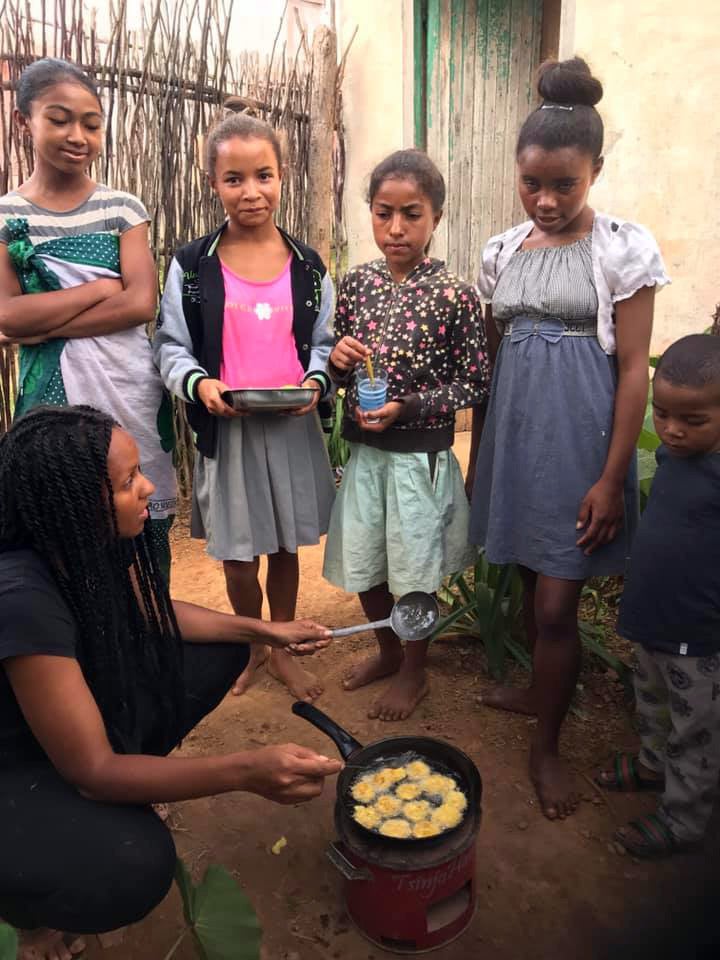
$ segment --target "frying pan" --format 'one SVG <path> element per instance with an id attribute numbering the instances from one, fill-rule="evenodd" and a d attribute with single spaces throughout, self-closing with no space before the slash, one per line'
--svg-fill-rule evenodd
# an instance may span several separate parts
<path id="1" fill-rule="evenodd" d="M 342 628 L 331 630 L 333 638 L 348 636 L 376 629 L 391 628 L 400 639 L 406 641 L 417 641 L 426 639 L 434 632 L 439 619 L 439 609 L 435 598 L 430 594 L 420 591 L 413 591 L 402 596 L 395 602 L 389 618 L 383 620 Z"/>
<path id="2" fill-rule="evenodd" d="M 337 799 L 356 829 L 368 837 L 395 845 L 430 845 L 443 841 L 462 826 L 469 816 L 473 816 L 480 805 L 482 790 L 481 777 L 475 765 L 467 755 L 455 747 L 439 739 L 421 736 L 401 736 L 382 739 L 366 746 L 361 745 L 354 737 L 316 707 L 303 701 L 296 701 L 291 708 L 293 713 L 309 722 L 332 739 L 344 760 L 349 762 L 337 777 Z M 356 803 L 351 794 L 352 785 L 365 768 L 372 769 L 381 761 L 388 762 L 410 752 L 417 754 L 436 768 L 441 768 L 454 775 L 469 801 L 460 823 L 436 836 L 423 838 L 393 838 L 384 836 L 364 827 L 353 819 L 353 813 Z"/>

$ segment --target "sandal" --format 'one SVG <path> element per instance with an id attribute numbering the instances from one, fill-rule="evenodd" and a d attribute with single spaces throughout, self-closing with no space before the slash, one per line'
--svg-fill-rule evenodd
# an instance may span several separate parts
<path id="1" fill-rule="evenodd" d="M 639 772 L 639 766 L 638 757 L 625 753 L 616 753 L 614 761 L 613 771 L 601 771 L 599 775 L 595 777 L 595 783 L 603 789 L 610 791 L 625 792 L 664 791 L 665 785 L 664 777 L 656 778 L 643 777 Z"/>
<path id="2" fill-rule="evenodd" d="M 642 839 L 635 839 L 626 832 L 628 828 L 621 828 L 614 834 L 613 839 L 623 847 L 631 855 L 639 859 L 663 859 L 678 853 L 693 849 L 694 844 L 684 843 L 676 839 L 668 828 L 656 814 L 642 815 L 628 824 Z"/>

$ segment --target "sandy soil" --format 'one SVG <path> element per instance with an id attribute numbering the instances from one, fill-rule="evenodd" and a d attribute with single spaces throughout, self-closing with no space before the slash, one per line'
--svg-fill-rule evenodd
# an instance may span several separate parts
<path id="1" fill-rule="evenodd" d="M 483 775 L 483 821 L 478 840 L 479 901 L 475 920 L 462 938 L 434 954 L 443 960 L 480 956 L 494 960 L 592 956 L 605 941 L 631 925 L 633 916 L 672 892 L 698 871 L 698 857 L 647 865 L 619 855 L 609 842 L 613 830 L 639 811 L 653 808 L 649 798 L 614 795 L 601 798 L 586 780 L 585 800 L 574 818 L 550 824 L 539 813 L 526 774 L 526 752 L 533 720 L 495 713 L 476 704 L 478 695 L 491 684 L 484 672 L 480 646 L 459 640 L 434 644 L 431 653 L 431 693 L 407 722 L 390 725 L 366 719 L 366 711 L 376 687 L 345 694 L 339 682 L 348 665 L 373 646 L 373 640 L 355 638 L 337 643 L 310 662 L 327 687 L 319 704 L 364 743 L 397 732 L 422 732 L 447 739 L 469 753 Z M 223 863 L 237 877 L 257 908 L 264 930 L 266 960 L 378 960 L 387 954 L 365 941 L 348 920 L 343 908 L 341 879 L 324 855 L 334 835 L 332 820 L 334 784 L 330 781 L 320 801 L 292 808 L 275 806 L 251 795 L 230 795 L 173 805 L 172 818 L 178 850 L 197 877 L 211 861 Z M 274 681 L 265 675 L 244 698 L 229 697 L 188 739 L 182 749 L 187 755 L 226 751 L 290 740 L 332 753 L 329 740 L 290 713 L 291 697 Z M 583 707 L 586 719 L 569 718 L 563 745 L 578 771 L 589 775 L 619 746 L 632 746 L 633 738 L 621 687 L 611 675 L 585 665 Z M 229 611 L 221 567 L 205 555 L 202 543 L 190 540 L 181 523 L 173 549 L 173 593 L 177 597 Z M 183 923 L 178 895 L 174 890 L 152 916 L 127 932 L 121 945 L 101 949 L 93 943 L 88 954 L 94 960 L 162 960 Z M 359 602 L 328 585 L 321 577 L 322 545 L 301 550 L 301 583 L 298 613 L 334 627 L 362 621 Z M 277 857 L 269 849 L 283 835 L 288 844 Z M 180 960 L 195 956 L 187 941 L 175 956 Z M 466 454 L 468 435 L 460 435 L 457 449 L 461 460 Z"/>

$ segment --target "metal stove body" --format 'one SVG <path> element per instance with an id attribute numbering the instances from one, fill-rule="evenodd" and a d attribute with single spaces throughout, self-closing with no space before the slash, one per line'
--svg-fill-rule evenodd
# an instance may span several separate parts
<path id="1" fill-rule="evenodd" d="M 394 953 L 418 954 L 442 947 L 459 936 L 471 922 L 476 906 L 476 840 L 481 818 L 480 807 L 468 816 L 464 825 L 445 839 L 437 838 L 430 844 L 394 844 L 381 837 L 370 837 L 358 829 L 341 804 L 336 803 L 335 822 L 339 840 L 329 847 L 328 856 L 345 878 L 344 891 L 348 914 L 363 935 L 377 946 Z"/>

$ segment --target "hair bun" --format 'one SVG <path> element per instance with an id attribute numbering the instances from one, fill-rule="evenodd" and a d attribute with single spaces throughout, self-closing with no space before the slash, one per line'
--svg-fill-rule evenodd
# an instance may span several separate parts
<path id="1" fill-rule="evenodd" d="M 537 89 L 544 101 L 566 105 L 582 105 L 593 107 L 603 98 L 603 88 L 601 82 L 593 76 L 587 63 L 580 56 L 563 61 L 546 61 L 539 67 Z"/>

